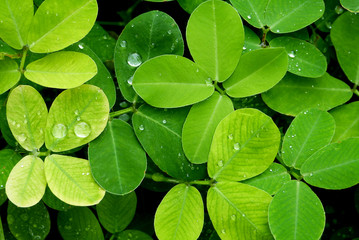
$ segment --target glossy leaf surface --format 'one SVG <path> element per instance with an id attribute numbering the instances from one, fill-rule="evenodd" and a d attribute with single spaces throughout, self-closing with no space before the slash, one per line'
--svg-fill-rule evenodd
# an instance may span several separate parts
<path id="1" fill-rule="evenodd" d="M 288 60 L 286 52 L 283 48 L 263 48 L 265 49 L 260 49 L 249 52 L 243 55 L 240 60 L 236 69 L 229 79 L 225 81 L 223 85 L 226 90 L 226 92 L 229 96 L 237 98 L 251 96 L 268 90 L 278 83 L 284 76 L 287 71 L 288 65 Z"/>
<path id="2" fill-rule="evenodd" d="M 144 62 L 149 59 L 160 55 L 167 54 L 183 55 L 184 47 L 182 36 L 178 26 L 172 17 L 163 12 L 157 11 L 152 11 L 143 14 L 135 18 L 128 23 L 117 40 L 114 57 L 116 76 L 121 92 L 126 100 L 130 102 L 133 102 L 135 95 L 132 85 L 133 75 L 138 67 Z"/>
<path id="3" fill-rule="evenodd" d="M 226 116 L 219 124 L 216 129 L 213 139 L 210 151 L 208 165 L 208 173 L 210 177 L 216 180 L 222 180 L 239 181 L 253 177 L 265 171 L 273 161 L 277 153 L 279 147 L 280 135 L 279 130 L 270 117 L 256 109 L 248 108 L 237 110 Z"/>
<path id="4" fill-rule="evenodd" d="M 246 26 L 244 26 L 245 37 L 244 44 L 243 48 L 242 55 L 250 51 L 258 49 L 261 49 L 261 41 L 257 34 L 248 27 Z"/>
<path id="5" fill-rule="evenodd" d="M 153 108 L 147 105 L 143 105 L 133 114 L 132 121 L 135 133 L 141 144 L 149 156 L 161 170 L 173 177 L 186 180 L 203 179 L 206 175 L 206 165 L 192 165 L 186 158 L 182 148 L 182 128 L 189 110 L 189 108 L 169 109 L 161 109 Z"/>
<path id="6" fill-rule="evenodd" d="M 274 110 L 283 114 L 295 116 L 301 112 L 312 108 L 316 108 L 327 111 L 328 110 L 344 103 L 351 98 L 352 94 L 350 87 L 343 82 L 333 77 L 327 73 L 319 78 L 306 78 L 297 76 L 292 74 L 288 74 L 274 87 L 268 91 L 262 94 L 262 98 L 267 105 Z M 297 96 L 294 99 L 293 96 Z"/>
<path id="7" fill-rule="evenodd" d="M 251 25 L 257 28 L 261 28 L 265 26 L 266 25 L 265 16 L 266 8 L 268 4 L 268 1 L 258 0 L 230 0 L 233 6 L 237 9 L 239 13 L 242 17 L 245 20 Z"/>
<path id="8" fill-rule="evenodd" d="M 282 157 L 285 164 L 289 167 L 293 167 L 297 169 L 300 169 L 302 165 L 310 156 L 321 148 L 329 144 L 333 137 L 335 129 L 335 122 L 332 116 L 328 113 L 322 110 L 312 109 L 311 110 L 303 112 L 297 115 L 295 119 L 293 120 L 284 137 L 282 147 Z"/>
<path id="9" fill-rule="evenodd" d="M 39 92 L 36 91 L 33 87 L 26 85 L 20 85 L 11 91 L 8 100 L 6 110 L 8 123 L 13 135 L 20 145 L 26 150 L 31 151 L 38 149 L 44 144 L 44 134 L 48 113 L 46 104 Z"/>
<path id="10" fill-rule="evenodd" d="M 204 163 L 208 161 L 208 156 L 214 133 L 218 124 L 223 118 L 234 110 L 231 100 L 226 95 L 221 95 L 216 91 L 211 97 L 204 101 L 193 105 L 185 121 L 182 132 L 182 139 L 183 149 L 188 159 L 193 163 L 199 164 L 200 163 Z"/>
<path id="11" fill-rule="evenodd" d="M 135 192 L 132 192 L 123 196 L 114 195 L 107 193 L 103 199 L 96 207 L 98 218 L 100 222 L 108 232 L 115 233 L 120 232 L 124 230 L 132 220 L 134 216 L 136 211 L 137 199 Z"/>
<path id="12" fill-rule="evenodd" d="M 244 32 L 241 19 L 236 10 L 230 5 L 222 1 L 212 0 L 202 4 L 192 12 L 187 25 L 186 34 L 188 47 L 193 58 L 196 63 L 209 74 L 209 77 L 216 81 L 222 82 L 230 76 L 236 67 L 240 58 L 244 41 Z"/>
<path id="13" fill-rule="evenodd" d="M 8 90 L 12 87 L 20 80 L 21 74 L 18 70 L 18 65 L 15 61 L 11 59 L 5 58 L 4 60 L 0 60 L 0 94 L 2 94 Z"/>
<path id="14" fill-rule="evenodd" d="M 45 158 L 45 174 L 48 185 L 53 194 L 61 200 L 66 203 L 77 206 L 85 206 L 94 205 L 100 202 L 106 193 L 94 180 L 91 174 L 90 166 L 88 161 L 83 159 L 59 155 L 51 155 Z"/>
<path id="15" fill-rule="evenodd" d="M 290 181 L 284 185 L 278 193 L 274 197 L 269 206 L 269 225 L 275 239 L 282 240 L 288 239 L 307 240 L 316 240 L 320 238 L 324 229 L 325 223 L 325 213 L 321 201 L 309 187 L 305 183 L 298 181 Z"/>
<path id="16" fill-rule="evenodd" d="M 66 151 L 85 144 L 91 141 L 101 134 L 107 123 L 109 112 L 109 103 L 103 91 L 97 87 L 90 85 L 82 85 L 80 87 L 63 91 L 54 101 L 50 109 L 46 127 L 45 138 L 46 147 L 54 152 Z"/>
<path id="17" fill-rule="evenodd" d="M 6 193 L 10 201 L 14 204 L 20 207 L 30 207 L 34 205 L 40 201 L 43 196 L 45 192 L 46 184 L 43 161 L 40 158 L 29 155 L 19 161 L 11 171 L 6 184 Z"/>
<path id="18" fill-rule="evenodd" d="M 305 77 L 310 77 L 314 78 L 323 76 L 327 69 L 327 62 L 325 57 L 315 46 L 311 44 L 306 41 L 295 38 L 289 37 L 279 37 L 274 39 L 270 43 L 270 47 L 284 47 L 288 55 L 288 71 L 294 74 Z"/>
<path id="19" fill-rule="evenodd" d="M 207 195 L 207 207 L 209 215 L 215 229 L 222 240 L 243 239 L 270 239 L 271 235 L 268 226 L 268 206 L 272 199 L 270 195 L 267 193 L 254 187 L 245 184 L 234 182 L 218 182 L 215 186 L 210 188 Z"/>
<path id="20" fill-rule="evenodd" d="M 140 184 L 144 178 L 147 164 L 146 154 L 139 143 L 131 126 L 122 120 L 115 119 L 108 122 L 106 129 L 100 137 L 94 141 L 90 143 L 88 152 L 91 169 L 93 175 L 98 184 L 108 192 L 115 194 L 119 194 L 124 195 L 136 189 Z"/>
<path id="21" fill-rule="evenodd" d="M 190 105 L 201 101 L 207 98 L 213 94 L 214 88 L 212 84 L 212 80 L 208 77 L 207 73 L 200 69 L 196 64 L 184 57 L 172 55 L 165 55 L 153 58 L 147 61 L 138 68 L 133 78 L 133 86 L 138 95 L 142 98 L 149 104 L 155 107 L 166 108 L 175 108 Z"/>
<path id="22" fill-rule="evenodd" d="M 0 0 L 0 38 L 6 42 L 7 44 L 16 49 L 20 49 L 27 44 L 27 36 L 32 19 L 34 11 L 33 4 L 33 0 Z"/>
<path id="23" fill-rule="evenodd" d="M 35 14 L 29 30 L 28 41 L 29 47 L 32 52 L 39 53 L 47 53 L 60 50 L 82 39 L 91 29 L 96 19 L 98 10 L 97 1 L 95 0 L 76 0 L 78 1 L 65 0 L 60 2 L 56 0 L 46 0 L 37 10 Z"/>
<path id="24" fill-rule="evenodd" d="M 340 2 L 344 8 L 348 10 L 349 11 L 358 13 L 359 11 L 359 3 L 358 5 L 357 1 L 353 0 L 340 0 Z"/>
<path id="25" fill-rule="evenodd" d="M 180 5 L 186 12 L 191 13 L 202 3 L 206 1 L 207 0 L 177 0 Z"/>
<path id="26" fill-rule="evenodd" d="M 77 87 L 79 86 L 93 77 L 97 74 L 97 67 L 95 62 L 88 56 L 84 54 L 75 52 L 65 51 L 58 52 L 48 55 L 43 58 L 33 62 L 26 66 L 25 77 L 34 82 L 45 87 L 58 88 L 64 89 Z"/>
<path id="27" fill-rule="evenodd" d="M 359 177 L 356 170 L 359 168 L 359 161 L 358 157 L 359 153 L 359 138 L 352 138 L 343 141 L 340 143 L 333 143 L 321 149 L 311 156 L 303 165 L 301 171 L 305 181 L 314 186 L 329 189 L 342 189 L 351 187 L 359 183 Z"/>
<path id="28" fill-rule="evenodd" d="M 202 230 L 204 219 L 204 209 L 201 195 L 197 189 L 191 186 L 184 184 L 179 184 L 172 188 L 166 195 L 161 202 L 156 211 L 154 224 L 156 233 L 159 239 L 167 239 L 180 240 L 184 239 L 191 240 L 196 240 L 199 236 Z"/>

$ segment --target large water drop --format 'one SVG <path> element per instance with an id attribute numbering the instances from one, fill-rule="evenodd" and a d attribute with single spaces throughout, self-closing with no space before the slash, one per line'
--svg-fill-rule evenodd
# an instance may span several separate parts
<path id="1" fill-rule="evenodd" d="M 61 139 L 59 138 L 64 138 L 67 134 L 67 127 L 63 124 L 60 123 L 55 125 L 54 126 L 52 129 L 52 135 L 56 138 Z"/>
<path id="2" fill-rule="evenodd" d="M 85 138 L 89 136 L 91 132 L 91 127 L 85 122 L 79 122 L 75 125 L 74 129 L 75 135 L 80 138 Z"/>
<path id="3" fill-rule="evenodd" d="M 137 53 L 133 53 L 129 55 L 127 61 L 128 64 L 133 67 L 137 67 L 141 65 L 142 64 L 142 60 L 140 55 Z"/>

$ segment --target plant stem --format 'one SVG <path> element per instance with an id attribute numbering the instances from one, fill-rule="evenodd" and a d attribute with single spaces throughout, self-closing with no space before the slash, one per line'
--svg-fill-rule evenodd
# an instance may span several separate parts
<path id="1" fill-rule="evenodd" d="M 222 95 L 225 95 L 225 90 L 221 89 L 218 85 L 218 84 L 217 80 L 214 84 L 215 89 Z"/>
<path id="2" fill-rule="evenodd" d="M 266 42 L 266 38 L 268 31 L 269 33 L 269 28 L 263 28 L 263 33 L 261 43 L 260 45 L 264 48 L 267 47 Z"/>
<path id="3" fill-rule="evenodd" d="M 158 173 L 150 174 L 146 173 L 145 178 L 147 178 L 152 180 L 156 182 L 163 182 L 179 184 L 182 183 L 186 183 L 192 185 L 205 185 L 210 186 L 215 182 L 213 179 L 207 180 L 196 180 L 188 182 L 184 181 L 185 180 L 180 180 L 166 177 L 160 173 Z"/>
<path id="4" fill-rule="evenodd" d="M 354 89 L 353 92 L 355 94 L 358 96 L 359 96 L 359 90 L 358 89 Z"/>
<path id="5" fill-rule="evenodd" d="M 299 181 L 303 179 L 303 176 L 300 175 L 299 171 L 294 169 L 295 168 L 291 168 L 290 172 L 289 173 L 298 180 L 299 180 Z"/>
<path id="6" fill-rule="evenodd" d="M 130 112 L 133 112 L 134 110 L 133 106 L 117 111 L 113 112 L 110 113 L 110 118 L 111 118 L 122 115 L 123 114 Z"/>
<path id="7" fill-rule="evenodd" d="M 197 180 L 189 182 L 190 185 L 204 185 L 211 186 L 215 181 L 212 179 L 208 180 Z"/>
<path id="8" fill-rule="evenodd" d="M 23 49 L 23 51 L 20 65 L 19 70 L 23 75 L 24 72 L 24 68 L 27 55 L 28 49 L 28 48 L 26 45 Z"/>

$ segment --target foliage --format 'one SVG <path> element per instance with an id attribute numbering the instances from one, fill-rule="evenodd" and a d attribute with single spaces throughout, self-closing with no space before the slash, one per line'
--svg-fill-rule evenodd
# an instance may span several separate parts
<path id="1" fill-rule="evenodd" d="M 359 5 L 353 0 L 315 0 L 270 1 L 262 0 L 209 0 L 147 1 L 172 3 L 144 3 L 155 7 L 170 4 L 182 11 L 183 18 L 190 14 L 186 27 L 178 24 L 169 14 L 158 10 L 147 11 L 129 20 L 139 3 L 135 3 L 127 10 L 119 13 L 123 21 L 109 24 L 126 25 L 116 40 L 102 27 L 110 23 L 99 21 L 97 0 L 38 0 L 0 0 L 0 127 L 1 133 L 0 168 L 0 202 L 7 213 L 1 212 L 0 239 L 44 239 L 59 234 L 64 239 L 229 239 L 320 239 L 325 229 L 327 208 L 316 194 L 321 189 L 341 190 L 355 187 L 359 182 L 359 120 L 358 116 L 359 54 L 357 46 L 359 39 Z M 156 195 L 162 197 L 154 212 L 138 207 L 138 202 L 154 200 Z M 144 191 L 150 192 L 145 199 L 141 198 Z M 352 233 L 351 238 L 359 236 Z"/>

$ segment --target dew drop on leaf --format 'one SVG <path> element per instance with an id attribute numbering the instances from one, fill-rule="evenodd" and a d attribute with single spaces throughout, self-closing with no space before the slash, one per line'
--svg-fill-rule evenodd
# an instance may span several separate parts
<path id="1" fill-rule="evenodd" d="M 84 49 L 84 46 L 81 44 L 80 44 L 77 46 L 81 49 Z"/>
<path id="2" fill-rule="evenodd" d="M 67 134 L 67 127 L 63 124 L 60 123 L 55 125 L 54 126 L 52 129 L 52 135 L 56 138 L 61 139 L 59 138 L 64 138 Z"/>
<path id="3" fill-rule="evenodd" d="M 223 167 L 223 161 L 221 159 L 218 163 L 219 168 L 220 167 Z"/>
<path id="4" fill-rule="evenodd" d="M 142 125 L 140 125 L 139 128 L 140 131 L 143 131 L 144 130 L 144 126 Z"/>
<path id="5" fill-rule="evenodd" d="M 206 81 L 206 85 L 208 86 L 212 86 L 212 79 L 211 78 L 207 78 Z"/>
<path id="6" fill-rule="evenodd" d="M 124 48 L 127 46 L 127 42 L 124 40 L 123 39 L 120 43 L 120 45 L 123 49 Z"/>
<path id="7" fill-rule="evenodd" d="M 236 215 L 232 215 L 231 218 L 234 222 L 236 219 Z"/>
<path id="8" fill-rule="evenodd" d="M 141 65 L 142 64 L 142 60 L 140 55 L 137 53 L 133 53 L 129 55 L 127 61 L 128 64 L 133 67 L 137 67 Z"/>
<path id="9" fill-rule="evenodd" d="M 249 15 L 246 17 L 249 19 L 253 18 Z"/>
<path id="10" fill-rule="evenodd" d="M 74 128 L 74 131 L 77 137 L 84 138 L 88 137 L 90 135 L 91 131 L 91 127 L 85 122 L 80 122 L 76 124 Z"/>
<path id="11" fill-rule="evenodd" d="M 15 219 L 14 218 L 12 215 L 8 215 L 7 217 L 7 221 L 9 225 L 13 224 Z"/>
<path id="12" fill-rule="evenodd" d="M 344 10 L 341 6 L 337 5 L 334 10 L 335 10 L 335 11 L 338 15 L 343 13 Z"/>
<path id="13" fill-rule="evenodd" d="M 295 53 L 296 52 L 292 51 L 288 53 L 288 56 L 291 58 L 295 58 Z"/>
<path id="14" fill-rule="evenodd" d="M 223 229 L 221 230 L 222 234 L 225 234 L 226 233 L 225 229 Z"/>
<path id="15" fill-rule="evenodd" d="M 133 76 L 131 76 L 127 81 L 128 84 L 131 85 L 132 85 L 133 81 Z"/>
<path id="16" fill-rule="evenodd" d="M 233 135 L 231 134 L 229 134 L 228 137 L 229 140 L 233 140 Z"/>
<path id="17" fill-rule="evenodd" d="M 167 122 L 165 119 L 161 122 L 164 124 L 168 123 Z"/>
<path id="18" fill-rule="evenodd" d="M 22 134 L 18 136 L 18 140 L 21 144 L 22 143 L 28 138 L 24 135 L 26 134 Z"/>
<path id="19" fill-rule="evenodd" d="M 238 151 L 240 148 L 240 144 L 239 143 L 235 143 L 233 147 L 235 151 Z"/>

